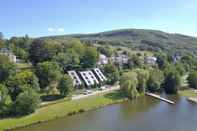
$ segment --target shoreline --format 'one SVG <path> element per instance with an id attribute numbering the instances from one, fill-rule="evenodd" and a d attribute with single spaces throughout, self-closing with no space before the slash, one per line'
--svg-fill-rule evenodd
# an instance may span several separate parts
<path id="1" fill-rule="evenodd" d="M 126 97 L 121 96 L 121 91 L 117 90 L 119 91 L 114 91 L 104 94 L 97 95 L 95 96 L 91 96 L 87 98 L 83 98 L 82 100 L 74 101 L 67 101 L 60 103 L 55 104 L 44 107 L 43 107 L 37 111 L 33 114 L 19 118 L 9 118 L 0 120 L 0 127 L 0 131 L 7 131 L 16 130 L 22 128 L 30 127 L 36 125 L 54 120 L 78 114 L 98 109 L 107 106 L 115 104 L 124 102 L 128 100 Z M 64 109 L 54 109 L 54 110 L 58 110 L 53 112 L 53 108 L 57 107 L 60 105 L 62 106 L 58 108 L 65 108 L 65 111 Z M 41 113 L 46 111 L 44 110 L 50 110 L 49 114 L 46 113 L 44 114 Z M 107 98 L 107 95 L 111 95 L 115 98 Z M 70 110 L 66 109 L 70 106 L 70 107 L 74 107 L 76 106 L 76 108 L 69 109 Z M 76 105 L 81 102 L 83 103 L 80 105 Z M 14 125 L 11 121 L 16 122 Z M 59 110 L 63 110 L 64 111 L 63 113 Z M 42 115 L 44 117 L 42 117 L 38 115 Z M 26 123 L 22 124 L 20 124 L 24 122 Z M 3 127 L 1 127 L 2 124 Z M 17 120 L 19 119 L 20 121 Z"/>

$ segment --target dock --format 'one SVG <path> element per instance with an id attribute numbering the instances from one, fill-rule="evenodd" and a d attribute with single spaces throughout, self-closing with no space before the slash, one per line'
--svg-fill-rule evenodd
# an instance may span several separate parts
<path id="1" fill-rule="evenodd" d="M 161 100 L 170 104 L 174 104 L 176 103 L 172 101 L 162 97 L 159 95 L 151 93 L 146 93 L 147 96 L 150 96 L 155 98 Z"/>

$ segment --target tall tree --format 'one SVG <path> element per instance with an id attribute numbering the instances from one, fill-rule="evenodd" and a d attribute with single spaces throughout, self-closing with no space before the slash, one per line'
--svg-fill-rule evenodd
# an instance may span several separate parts
<path id="1" fill-rule="evenodd" d="M 121 77 L 120 80 L 120 87 L 125 93 L 129 98 L 133 99 L 138 97 L 138 93 L 137 89 L 138 83 L 137 75 L 136 73 L 131 71 L 131 72 L 124 73 Z"/>
<path id="2" fill-rule="evenodd" d="M 38 79 L 34 73 L 30 71 L 23 71 L 19 73 L 18 73 L 15 75 L 9 78 L 11 79 L 8 79 L 7 84 L 8 87 L 13 100 L 15 100 L 18 95 L 25 90 L 25 87 L 32 88 L 30 89 L 38 90 L 40 89 L 38 81 Z"/>
<path id="3" fill-rule="evenodd" d="M 12 105 L 12 101 L 9 95 L 8 94 L 8 90 L 6 86 L 1 84 L 0 85 L 0 116 L 1 118 L 6 116 L 10 114 L 11 107 Z"/>
<path id="4" fill-rule="evenodd" d="M 133 71 L 137 73 L 138 85 L 138 87 L 137 88 L 140 93 L 145 93 L 147 85 L 147 81 L 149 77 L 149 71 L 142 69 L 137 69 Z"/>
<path id="5" fill-rule="evenodd" d="M 166 93 L 171 94 L 176 94 L 181 85 L 181 81 L 180 83 L 181 79 L 181 78 L 179 74 L 180 73 L 175 72 L 177 71 L 171 71 L 173 72 L 169 72 L 165 77 L 163 85 Z"/>
<path id="6" fill-rule="evenodd" d="M 104 72 L 107 77 L 107 83 L 111 85 L 115 84 L 119 79 L 119 72 L 117 68 L 115 67 L 117 66 L 115 66 L 110 63 L 110 64 L 105 65 L 104 68 Z"/>
<path id="7" fill-rule="evenodd" d="M 51 91 L 56 88 L 56 86 L 60 79 L 62 74 L 61 73 L 62 70 L 61 69 L 58 64 L 59 63 L 53 62 L 42 62 L 44 63 L 39 63 L 36 67 L 36 75 L 38 76 L 41 88 L 44 89 L 49 89 L 49 91 Z"/>
<path id="8" fill-rule="evenodd" d="M 81 63 L 84 68 L 89 68 L 94 67 L 99 58 L 99 54 L 96 48 L 94 47 L 86 47 L 83 58 L 81 59 Z"/>
<path id="9" fill-rule="evenodd" d="M 34 40 L 29 50 L 30 60 L 35 64 L 39 63 L 40 62 L 49 61 L 53 59 L 55 55 L 57 55 L 60 51 L 61 53 L 62 48 L 61 43 L 57 42 L 58 41 L 48 40 L 43 40 L 37 39 L 35 40 Z"/>
<path id="10" fill-rule="evenodd" d="M 152 69 L 154 70 L 150 70 L 150 74 L 149 78 L 147 82 L 147 89 L 152 92 L 155 92 L 160 90 L 161 89 L 161 85 L 164 79 L 164 77 L 163 72 L 157 69 Z"/>
<path id="11" fill-rule="evenodd" d="M 16 66 L 12 63 L 10 62 L 9 58 L 3 55 L 0 55 L 0 82 L 4 82 L 10 77 L 14 75 L 15 75 L 16 71 Z"/>
<path id="12" fill-rule="evenodd" d="M 69 95 L 73 90 L 74 89 L 73 82 L 69 75 L 64 75 L 61 79 L 58 86 L 59 91 L 62 97 L 63 95 L 64 97 Z"/>

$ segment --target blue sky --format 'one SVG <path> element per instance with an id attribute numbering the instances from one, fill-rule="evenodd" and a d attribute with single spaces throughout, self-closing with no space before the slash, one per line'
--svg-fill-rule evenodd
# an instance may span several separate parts
<path id="1" fill-rule="evenodd" d="M 197 0 L 129 0 L 1 0 L 0 7 L 0 32 L 3 32 L 4 36 L 8 38 L 12 36 L 21 36 L 27 34 L 30 36 L 35 37 L 51 35 L 55 35 L 79 33 L 91 33 L 109 30 L 125 28 L 138 28 L 151 29 L 162 30 L 168 32 L 175 33 L 180 33 L 190 35 L 197 36 Z"/>

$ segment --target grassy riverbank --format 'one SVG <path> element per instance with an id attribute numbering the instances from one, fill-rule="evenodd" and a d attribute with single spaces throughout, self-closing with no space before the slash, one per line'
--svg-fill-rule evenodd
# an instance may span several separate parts
<path id="1" fill-rule="evenodd" d="M 38 123 L 46 121 L 55 119 L 79 112 L 85 111 L 101 107 L 107 105 L 115 103 L 122 102 L 125 98 L 123 94 L 119 91 L 116 91 L 106 94 L 94 96 L 78 100 L 74 101 L 66 101 L 52 105 L 47 106 L 39 109 L 33 114 L 26 116 L 18 118 L 12 118 L 1 120 L 0 121 L 0 131 L 2 131 L 6 129 L 11 129 L 19 127 L 24 127 L 29 125 Z"/>
<path id="2" fill-rule="evenodd" d="M 179 95 L 186 97 L 192 97 L 197 98 L 197 92 L 195 90 L 191 89 L 186 89 L 188 90 L 183 90 L 179 91 Z"/>

